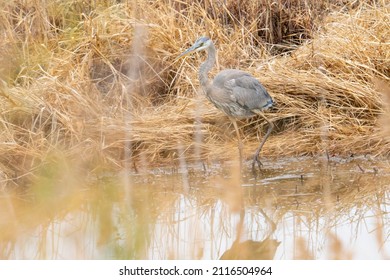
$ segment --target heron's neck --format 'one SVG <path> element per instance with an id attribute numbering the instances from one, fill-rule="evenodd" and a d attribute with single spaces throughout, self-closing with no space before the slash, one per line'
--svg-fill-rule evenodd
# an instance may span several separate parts
<path id="1" fill-rule="evenodd" d="M 216 52 L 215 47 L 213 43 L 211 43 L 208 49 L 208 55 L 207 59 L 200 67 L 199 74 L 199 78 L 201 85 L 205 90 L 208 85 L 209 85 L 208 74 L 208 73 L 212 68 L 216 60 Z"/>

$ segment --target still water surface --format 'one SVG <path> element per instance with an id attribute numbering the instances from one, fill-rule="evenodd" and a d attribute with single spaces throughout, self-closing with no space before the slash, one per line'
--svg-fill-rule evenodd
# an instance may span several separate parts
<path id="1" fill-rule="evenodd" d="M 5 259 L 217 259 L 221 258 L 234 259 L 384 259 L 390 258 L 390 197 L 390 164 L 386 161 L 375 161 L 363 158 L 326 160 L 307 158 L 291 158 L 264 162 L 263 171 L 255 178 L 247 165 L 243 168 L 249 172 L 240 173 L 234 163 L 219 165 L 183 168 L 173 170 L 161 169 L 135 174 L 106 175 L 83 184 L 71 174 L 54 179 L 41 179 L 34 185 L 22 191 L 5 189 L 0 194 L 0 258 Z"/>

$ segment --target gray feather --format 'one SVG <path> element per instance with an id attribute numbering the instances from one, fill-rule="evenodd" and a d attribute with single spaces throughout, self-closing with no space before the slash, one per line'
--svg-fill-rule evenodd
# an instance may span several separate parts
<path id="1" fill-rule="evenodd" d="M 220 72 L 215 78 L 213 83 L 213 87 L 221 89 L 226 94 L 228 94 L 231 100 L 244 109 L 251 111 L 256 110 L 263 110 L 268 108 L 272 106 L 273 102 L 271 97 L 266 90 L 261 84 L 258 80 L 248 73 L 240 70 L 232 69 L 227 69 Z"/>

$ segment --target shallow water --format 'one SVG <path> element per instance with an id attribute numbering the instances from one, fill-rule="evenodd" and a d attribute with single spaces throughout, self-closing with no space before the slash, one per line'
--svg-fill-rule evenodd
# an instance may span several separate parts
<path id="1" fill-rule="evenodd" d="M 139 174 L 108 175 L 86 181 L 80 181 L 69 175 L 53 179 L 41 179 L 23 191 L 6 189 L 0 193 L 0 258 L 5 259 L 217 259 L 221 258 L 248 259 L 387 259 L 390 255 L 390 216 L 389 212 L 390 164 L 386 161 L 376 161 L 364 158 L 336 159 L 289 158 L 281 160 L 265 161 L 262 172 L 255 178 L 251 172 L 249 164 L 242 169 L 249 171 L 240 175 L 239 168 L 233 163 L 215 164 L 208 166 L 181 168 L 181 170 L 159 169 Z"/>

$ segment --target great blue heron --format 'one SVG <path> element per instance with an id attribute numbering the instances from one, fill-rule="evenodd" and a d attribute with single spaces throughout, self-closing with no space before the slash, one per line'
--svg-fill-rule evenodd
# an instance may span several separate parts
<path id="1" fill-rule="evenodd" d="M 266 90 L 258 80 L 248 73 L 237 69 L 227 69 L 223 70 L 217 74 L 211 83 L 208 78 L 208 73 L 214 65 L 216 60 L 216 50 L 212 40 L 207 37 L 200 37 L 193 45 L 181 54 L 178 58 L 182 57 L 194 52 L 205 50 L 209 53 L 207 59 L 200 67 L 199 72 L 199 77 L 200 83 L 207 98 L 219 109 L 229 116 L 234 126 L 238 138 L 239 146 L 240 162 L 242 159 L 242 143 L 237 124 L 236 119 L 248 118 L 256 115 L 260 115 L 266 120 L 269 125 L 267 132 L 256 151 L 253 160 L 252 169 L 255 170 L 255 162 L 260 168 L 261 163 L 259 159 L 259 153 L 274 127 L 273 123 L 266 118 L 262 111 L 273 106 L 273 100 Z"/>

